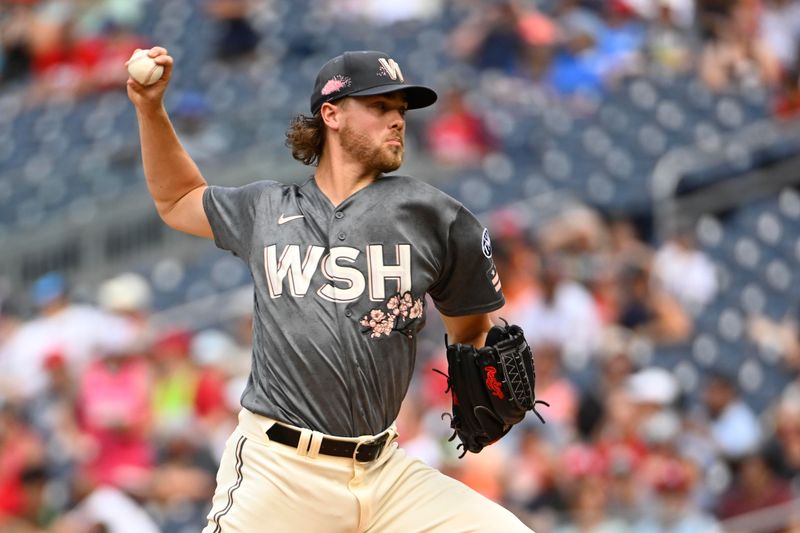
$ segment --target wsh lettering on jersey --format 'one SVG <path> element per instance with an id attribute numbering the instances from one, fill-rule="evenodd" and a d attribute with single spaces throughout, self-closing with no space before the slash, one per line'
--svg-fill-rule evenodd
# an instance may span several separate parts
<path id="1" fill-rule="evenodd" d="M 358 300 L 367 290 L 371 301 L 383 301 L 387 298 L 386 284 L 390 281 L 390 294 L 398 293 L 402 294 L 412 289 L 411 259 L 411 244 L 399 244 L 395 246 L 395 264 L 384 263 L 384 245 L 366 245 L 366 275 L 354 265 L 362 250 L 345 246 L 331 248 L 326 255 L 326 247 L 314 245 L 308 246 L 303 254 L 300 245 L 292 244 L 284 247 L 283 251 L 278 255 L 277 244 L 264 247 L 264 260 L 267 283 L 271 299 L 282 297 L 285 289 L 294 297 L 305 297 L 311 287 L 311 281 L 318 268 L 329 282 L 315 289 L 316 293 L 324 299 L 335 302 L 350 302 Z"/>

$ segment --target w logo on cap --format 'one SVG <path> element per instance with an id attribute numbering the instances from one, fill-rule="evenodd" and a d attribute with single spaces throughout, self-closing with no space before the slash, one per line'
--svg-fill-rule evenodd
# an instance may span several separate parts
<path id="1" fill-rule="evenodd" d="M 380 64 L 380 68 L 378 74 L 384 76 L 389 76 L 393 80 L 400 80 L 400 82 L 405 82 L 400 67 L 394 59 L 380 57 L 378 60 Z"/>

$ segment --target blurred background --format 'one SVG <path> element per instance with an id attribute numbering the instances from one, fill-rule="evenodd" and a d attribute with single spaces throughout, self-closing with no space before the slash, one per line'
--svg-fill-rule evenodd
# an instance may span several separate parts
<path id="1" fill-rule="evenodd" d="M 348 49 L 382 49 L 398 60 L 408 81 L 433 85 L 441 95 L 436 107 L 408 114 L 407 162 L 401 172 L 423 178 L 457 198 L 489 225 L 507 304 L 498 315 L 523 326 L 534 349 L 545 426 L 531 416 L 496 445 L 459 460 L 442 413 L 450 409 L 443 378 L 430 369 L 445 369 L 443 329 L 433 309 L 418 350 L 417 373 L 397 422 L 407 451 L 508 507 L 537 532 L 800 532 L 800 121 L 800 2 L 791 0 L 404 0 L 3 0 L 0 7 L 0 530 L 6 532 L 197 532 L 204 525 L 222 447 L 233 426 L 249 364 L 252 288 L 244 264 L 205 241 L 175 233 L 160 222 L 144 185 L 135 117 L 124 90 L 124 62 L 135 48 L 165 45 L 177 63 L 166 103 L 182 141 L 211 184 L 236 185 L 267 177 L 288 183 L 304 180 L 314 171 L 294 162 L 283 142 L 289 118 L 307 110 L 312 79 L 325 60 Z"/>

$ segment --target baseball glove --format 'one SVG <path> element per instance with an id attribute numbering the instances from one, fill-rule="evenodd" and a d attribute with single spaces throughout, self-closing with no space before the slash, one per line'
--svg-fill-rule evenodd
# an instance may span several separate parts
<path id="1" fill-rule="evenodd" d="M 452 441 L 457 435 L 461 442 L 458 447 L 463 449 L 462 457 L 468 452 L 478 453 L 486 446 L 495 442 L 508 433 L 512 426 L 522 421 L 527 411 L 533 411 L 544 424 L 544 420 L 535 408 L 539 404 L 550 405 L 535 398 L 535 371 L 532 353 L 519 326 L 511 325 L 504 321 L 505 326 L 494 326 L 488 333 L 485 347 L 478 349 L 468 344 L 447 344 L 448 374 L 433 369 L 447 378 L 447 391 L 452 395 L 452 413 L 443 414 L 451 418 L 450 426 L 455 431 L 449 440 Z"/>

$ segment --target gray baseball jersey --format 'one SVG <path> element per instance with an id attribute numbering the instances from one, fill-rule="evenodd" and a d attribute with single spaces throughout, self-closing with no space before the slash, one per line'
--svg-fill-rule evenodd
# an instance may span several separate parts
<path id="1" fill-rule="evenodd" d="M 204 195 L 204 207 L 218 247 L 232 252 L 248 264 L 255 284 L 252 368 L 241 404 L 249 410 L 297 426 L 341 436 L 377 434 L 390 425 L 396 417 L 410 381 L 415 362 L 416 334 L 424 324 L 426 292 L 444 315 L 455 316 L 482 313 L 500 308 L 505 303 L 493 260 L 488 232 L 461 203 L 422 181 L 402 176 L 383 176 L 334 207 L 312 178 L 298 186 L 264 180 L 236 188 L 209 186 Z"/>

